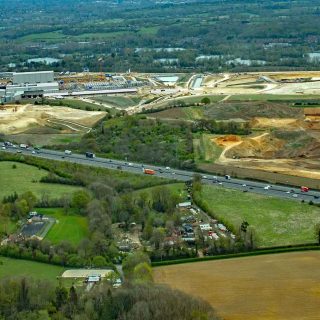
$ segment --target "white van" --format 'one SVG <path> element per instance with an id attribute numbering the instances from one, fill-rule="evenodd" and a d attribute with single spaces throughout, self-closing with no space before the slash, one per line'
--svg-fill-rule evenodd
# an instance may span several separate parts
<path id="1" fill-rule="evenodd" d="M 67 155 L 71 155 L 72 153 L 73 152 L 69 150 L 65 150 L 64 154 L 65 153 Z"/>

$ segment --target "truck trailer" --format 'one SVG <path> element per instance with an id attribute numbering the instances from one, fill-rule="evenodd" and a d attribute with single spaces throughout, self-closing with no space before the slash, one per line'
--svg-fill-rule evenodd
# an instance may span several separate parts
<path id="1" fill-rule="evenodd" d="M 143 171 L 145 174 L 154 175 L 155 173 L 155 171 L 151 169 L 144 168 Z"/>

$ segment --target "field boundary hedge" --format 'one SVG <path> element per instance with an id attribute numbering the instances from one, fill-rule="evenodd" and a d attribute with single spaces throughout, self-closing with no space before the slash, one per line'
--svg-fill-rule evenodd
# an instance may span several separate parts
<path id="1" fill-rule="evenodd" d="M 282 247 L 268 248 L 262 249 L 246 252 L 237 253 L 225 254 L 210 256 L 193 258 L 189 258 L 165 261 L 156 262 L 152 262 L 152 267 L 156 267 L 168 265 L 182 264 L 186 263 L 201 262 L 215 260 L 219 260 L 237 258 L 262 255 L 271 254 L 283 253 L 292 252 L 306 251 L 310 251 L 314 250 L 315 251 L 320 250 L 320 246 L 316 244 L 312 244 L 310 245 L 302 245 L 291 247 Z"/>

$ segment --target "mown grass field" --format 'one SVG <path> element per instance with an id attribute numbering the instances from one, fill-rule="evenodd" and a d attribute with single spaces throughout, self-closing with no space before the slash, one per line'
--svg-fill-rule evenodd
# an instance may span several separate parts
<path id="1" fill-rule="evenodd" d="M 320 251 L 304 252 L 278 254 L 212 261 L 174 265 L 154 268 L 154 278 L 156 283 L 163 283 L 192 295 L 200 297 L 208 301 L 222 318 L 228 320 L 282 320 L 289 319 L 300 320 L 319 319 L 320 287 L 319 281 L 320 275 Z"/>
<path id="2" fill-rule="evenodd" d="M 52 243 L 56 244 L 62 241 L 62 240 L 66 240 L 75 245 L 79 244 L 82 239 L 88 237 L 89 233 L 88 228 L 88 221 L 86 217 L 75 214 L 71 209 L 69 214 L 65 214 L 62 208 L 48 208 L 42 209 L 37 209 L 38 212 L 55 218 L 56 222 L 50 230 L 46 236 L 46 239 L 51 241 Z"/>
<path id="3" fill-rule="evenodd" d="M 47 280 L 53 282 L 57 281 L 56 278 L 62 274 L 65 270 L 65 268 L 58 266 L 36 262 L 28 261 L 26 260 L 14 259 L 0 256 L 0 278 L 11 277 L 18 277 L 22 276 L 31 277 L 35 279 Z"/>
<path id="4" fill-rule="evenodd" d="M 57 198 L 63 195 L 71 194 L 76 191 L 81 189 L 78 187 L 65 185 L 44 183 L 40 183 L 39 181 L 41 177 L 46 176 L 48 172 L 44 170 L 38 168 L 34 166 L 24 164 L 10 161 L 0 161 L 0 179 L 2 187 L 0 189 L 0 199 L 16 192 L 19 194 L 29 191 L 33 192 L 37 197 L 41 197 L 43 192 L 47 192 L 51 198 Z M 13 169 L 13 165 L 16 165 L 16 169 Z"/>
<path id="5" fill-rule="evenodd" d="M 237 229 L 245 219 L 255 231 L 257 239 L 257 245 L 261 247 L 308 243 L 316 242 L 315 229 L 316 224 L 320 222 L 320 208 L 309 204 L 251 193 L 244 193 L 239 191 L 211 186 L 203 186 L 201 197 L 210 209 L 210 213 L 214 216 L 230 223 Z"/>

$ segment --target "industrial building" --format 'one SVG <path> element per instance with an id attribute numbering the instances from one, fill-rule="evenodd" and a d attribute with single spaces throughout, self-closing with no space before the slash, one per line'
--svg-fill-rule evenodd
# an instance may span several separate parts
<path id="1" fill-rule="evenodd" d="M 31 72 L 13 73 L 13 77 L 12 82 L 13 85 L 30 84 L 46 83 L 50 83 L 54 82 L 54 72 L 52 71 L 41 71 L 37 72 Z"/>
<path id="2" fill-rule="evenodd" d="M 54 81 L 54 71 L 41 71 L 39 72 L 33 72 L 13 73 L 12 76 L 11 85 L 10 83 L 0 88 L 0 102 L 14 102 L 24 98 L 32 98 L 43 97 L 45 94 L 52 93 L 50 94 L 59 92 L 59 83 Z"/>

